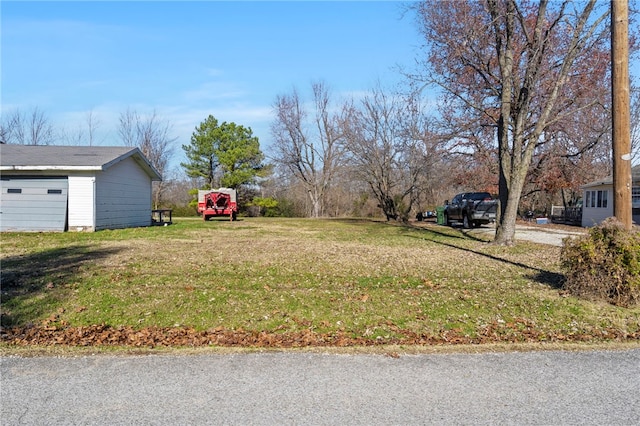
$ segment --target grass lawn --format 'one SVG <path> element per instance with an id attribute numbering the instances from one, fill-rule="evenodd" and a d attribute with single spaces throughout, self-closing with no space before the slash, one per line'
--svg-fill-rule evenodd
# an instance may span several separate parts
<path id="1" fill-rule="evenodd" d="M 563 277 L 559 261 L 560 248 L 523 242 L 514 247 L 499 247 L 477 239 L 459 230 L 428 223 L 414 226 L 363 219 L 299 219 L 241 218 L 237 221 L 176 218 L 172 226 L 80 233 L 6 233 L 1 235 L 2 299 L 2 324 L 5 331 L 15 327 L 57 331 L 95 325 L 139 331 L 154 327 L 165 329 L 188 329 L 195 333 L 213 330 L 279 336 L 307 334 L 327 337 L 339 335 L 360 343 L 425 342 L 425 336 L 435 337 L 439 343 L 460 341 L 468 343 L 538 341 L 640 340 L 640 308 L 627 309 L 566 296 L 560 288 Z"/>

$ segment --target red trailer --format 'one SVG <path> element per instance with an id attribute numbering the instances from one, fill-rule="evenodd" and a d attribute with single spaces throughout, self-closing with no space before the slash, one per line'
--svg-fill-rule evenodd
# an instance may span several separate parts
<path id="1" fill-rule="evenodd" d="M 221 216 L 228 216 L 232 221 L 236 219 L 237 209 L 236 190 L 229 188 L 218 188 L 220 189 L 202 190 L 198 190 L 198 213 L 201 214 L 205 221 L 212 217 Z"/>

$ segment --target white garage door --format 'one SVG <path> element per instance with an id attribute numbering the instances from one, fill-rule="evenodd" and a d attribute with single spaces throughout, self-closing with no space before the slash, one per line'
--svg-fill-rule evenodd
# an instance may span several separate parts
<path id="1" fill-rule="evenodd" d="M 21 177 L 3 176 L 0 180 L 1 184 L 0 199 L 0 231 L 65 231 L 67 222 L 67 211 L 68 181 L 67 177 Z"/>

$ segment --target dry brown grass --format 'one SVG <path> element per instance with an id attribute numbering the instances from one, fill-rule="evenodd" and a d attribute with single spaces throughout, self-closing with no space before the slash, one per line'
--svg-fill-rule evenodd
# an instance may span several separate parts
<path id="1" fill-rule="evenodd" d="M 2 240 L 3 274 L 11 279 L 3 281 L 3 326 L 36 326 L 60 329 L 103 324 L 109 327 L 130 327 L 193 328 L 197 333 L 213 329 L 271 333 L 275 335 L 336 336 L 379 344 L 414 340 L 455 336 L 457 343 L 499 341 L 554 341 L 633 337 L 640 329 L 640 309 L 624 309 L 565 296 L 560 289 L 563 273 L 559 261 L 560 248 L 523 242 L 514 247 L 496 247 L 460 230 L 429 224 L 417 227 L 367 220 L 243 219 L 236 222 L 177 219 L 174 226 L 80 234 L 7 234 Z"/>

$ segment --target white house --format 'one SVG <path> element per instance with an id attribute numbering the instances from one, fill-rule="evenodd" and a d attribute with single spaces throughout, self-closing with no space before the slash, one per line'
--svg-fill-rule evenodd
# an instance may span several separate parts
<path id="1" fill-rule="evenodd" d="M 152 181 L 161 181 L 160 175 L 137 148 L 124 147 L 45 146 L 0 144 L 0 231 L 85 231 L 146 226 L 151 225 Z"/>
<path id="2" fill-rule="evenodd" d="M 610 176 L 601 180 L 590 183 L 582 187 L 583 195 L 582 227 L 588 227 L 596 225 L 605 219 L 613 216 L 613 177 Z M 632 219 L 635 224 L 640 225 L 640 165 L 632 168 Z"/>

